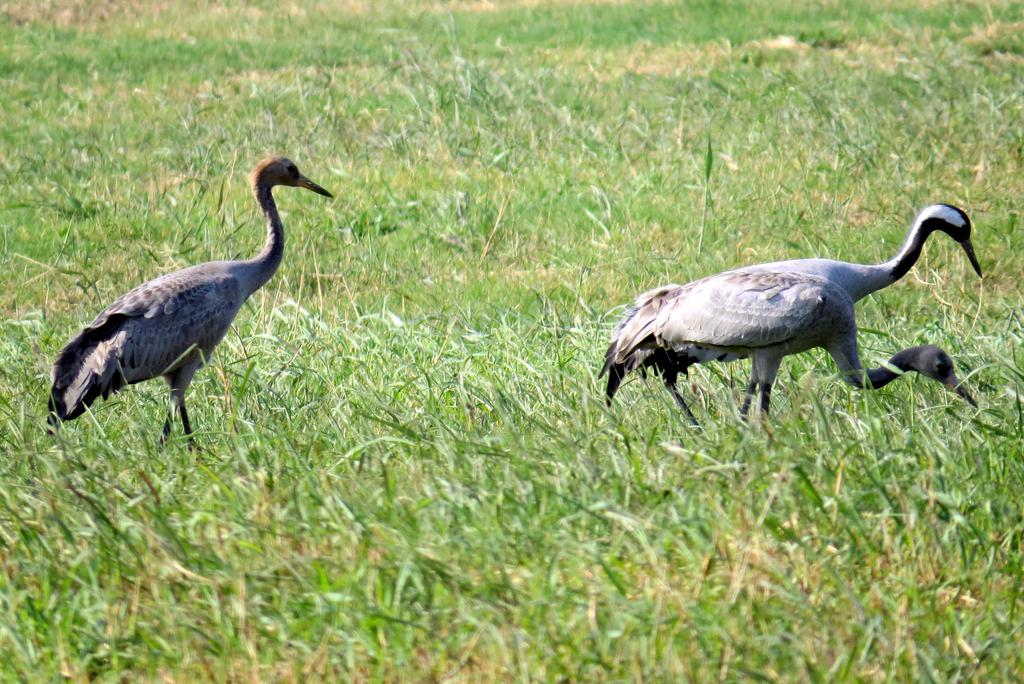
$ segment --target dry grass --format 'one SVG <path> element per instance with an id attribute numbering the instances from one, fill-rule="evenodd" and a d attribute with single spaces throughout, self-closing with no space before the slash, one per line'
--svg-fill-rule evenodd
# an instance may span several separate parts
<path id="1" fill-rule="evenodd" d="M 515 10 L 537 8 L 584 6 L 641 5 L 665 4 L 666 0 L 642 0 L 638 2 L 631 0 L 442 0 L 438 2 L 427 2 L 427 6 L 453 12 L 503 12 L 509 10 Z"/>
<path id="2" fill-rule="evenodd" d="M 173 6 L 173 2 L 157 0 L 33 0 L 31 1 L 7 1 L 0 4 L 0 14 L 15 24 L 37 23 L 62 27 L 88 28 L 97 29 L 110 22 L 136 19 L 142 17 L 151 18 L 156 17 Z"/>
<path id="3" fill-rule="evenodd" d="M 583 76 L 603 81 L 616 81 L 625 75 L 699 78 L 729 69 L 742 62 L 753 60 L 802 64 L 809 68 L 835 68 L 831 65 L 857 69 L 864 68 L 896 73 L 918 59 L 913 51 L 893 44 L 858 41 L 845 42 L 835 46 L 818 47 L 790 36 L 784 35 L 732 45 L 727 42 L 698 45 L 657 45 L 642 43 L 611 49 L 577 48 L 549 48 L 538 51 L 539 62 L 556 69 L 576 72 Z"/>

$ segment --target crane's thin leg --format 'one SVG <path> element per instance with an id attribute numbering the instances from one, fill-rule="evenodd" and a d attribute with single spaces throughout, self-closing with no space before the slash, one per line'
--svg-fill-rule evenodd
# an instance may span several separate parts
<path id="1" fill-rule="evenodd" d="M 162 446 L 165 444 L 171 433 L 171 416 L 170 411 L 167 417 L 163 426 L 162 433 L 160 440 L 160 445 Z"/>
<path id="2" fill-rule="evenodd" d="M 675 365 L 671 359 L 659 365 L 663 381 L 673 398 L 676 404 L 683 412 L 692 426 L 700 426 L 692 412 L 679 392 L 676 384 L 680 368 L 685 376 L 688 366 Z"/>
<path id="3" fill-rule="evenodd" d="M 190 450 L 195 450 L 195 444 L 192 430 L 185 403 L 185 393 L 195 373 L 202 366 L 201 359 L 197 359 L 169 374 L 164 376 L 170 388 L 170 414 L 164 429 L 164 437 L 161 441 L 162 444 L 170 434 L 170 424 L 175 412 L 180 413 L 184 434 L 188 437 Z"/>
<path id="4" fill-rule="evenodd" d="M 760 410 L 766 416 L 769 412 L 770 396 L 772 388 L 772 384 L 768 383 L 762 383 L 760 387 L 761 391 L 761 397 Z"/>
<path id="5" fill-rule="evenodd" d="M 179 410 L 184 432 L 189 440 L 190 448 L 194 448 L 195 444 L 194 443 L 193 432 L 190 423 L 184 399 L 184 395 L 182 398 Z"/>
<path id="6" fill-rule="evenodd" d="M 698 427 L 699 423 L 696 419 L 692 412 L 679 392 L 676 385 L 674 376 L 670 383 L 667 379 L 665 383 L 677 405 L 685 414 L 691 425 Z"/>
<path id="7" fill-rule="evenodd" d="M 172 423 L 175 413 L 183 407 L 183 396 L 179 396 L 179 394 L 176 390 L 172 389 L 170 393 L 170 397 L 167 417 L 163 426 L 162 434 L 160 440 L 160 445 L 164 446 L 171 435 L 172 429 Z"/>
<path id="8" fill-rule="evenodd" d="M 739 411 L 741 419 L 746 419 L 754 394 L 757 389 L 758 384 L 755 378 L 752 378 L 746 386 L 745 397 Z"/>
<path id="9" fill-rule="evenodd" d="M 196 443 L 188 416 L 188 411 L 185 407 L 185 391 L 196 373 L 203 365 L 202 355 L 197 357 L 184 366 L 164 377 L 171 389 L 171 413 L 164 427 L 164 439 L 171 433 L 170 423 L 176 411 L 181 415 L 181 425 L 188 440 L 188 448 L 195 451 Z"/>
<path id="10" fill-rule="evenodd" d="M 782 360 L 781 356 L 768 355 L 760 357 L 755 357 L 754 361 L 755 371 L 754 375 L 758 378 L 760 389 L 760 409 L 762 414 L 766 416 L 769 410 L 770 398 L 772 387 L 776 378 Z"/>
<path id="11" fill-rule="evenodd" d="M 759 407 L 762 414 L 767 415 L 769 407 L 771 390 L 781 363 L 781 356 L 777 357 L 773 355 L 754 356 L 752 364 L 752 372 L 751 379 L 746 388 L 746 393 L 744 401 L 740 409 L 740 417 L 746 420 L 755 392 L 760 395 Z"/>
<path id="12" fill-rule="evenodd" d="M 184 390 L 172 389 L 171 395 L 172 414 L 175 410 L 179 413 L 183 428 L 184 434 L 187 436 L 190 450 L 195 450 L 195 443 L 191 426 L 186 406 Z M 170 418 L 168 418 L 168 422 L 165 426 L 165 434 L 169 434 L 170 430 Z"/>

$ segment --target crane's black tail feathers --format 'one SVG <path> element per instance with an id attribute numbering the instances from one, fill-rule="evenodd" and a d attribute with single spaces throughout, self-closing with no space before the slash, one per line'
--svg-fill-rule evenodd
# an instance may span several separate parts
<path id="1" fill-rule="evenodd" d="M 653 335 L 643 333 L 651 326 L 647 324 L 636 330 L 630 329 L 630 325 L 641 310 L 638 306 L 630 306 L 614 330 L 611 343 L 606 353 L 604 365 L 598 377 L 608 374 L 606 393 L 606 403 L 610 405 L 623 380 L 628 373 L 640 366 L 648 359 L 652 352 Z M 643 339 L 638 343 L 632 342 L 639 337 Z M 615 361 L 622 358 L 620 362 Z"/>
<path id="2" fill-rule="evenodd" d="M 126 380 L 121 370 L 118 328 L 121 321 L 116 317 L 112 317 L 98 327 L 85 329 L 62 349 L 55 362 L 52 374 L 53 382 L 49 399 L 49 431 L 53 434 L 61 422 L 76 419 L 100 396 L 105 399 L 125 386 Z"/>
<path id="3" fill-rule="evenodd" d="M 606 352 L 605 363 L 598 377 L 603 377 L 607 372 L 608 378 L 606 389 L 606 403 L 610 405 L 622 382 L 627 374 L 638 368 L 646 378 L 646 367 L 656 366 L 654 357 L 658 356 L 658 352 L 645 347 L 634 348 L 626 357 L 624 361 L 617 363 L 615 361 L 619 354 L 617 341 L 613 341 Z"/>
<path id="4" fill-rule="evenodd" d="M 48 400 L 48 406 L 49 410 L 47 419 L 48 425 L 47 432 L 51 435 L 56 435 L 59 428 L 61 420 L 58 414 L 58 408 L 51 388 L 51 395 Z"/>
<path id="5" fill-rule="evenodd" d="M 661 376 L 667 385 L 675 385 L 678 375 L 686 375 L 690 366 L 697 362 L 697 358 L 669 349 L 640 347 L 636 348 L 620 363 L 614 362 L 618 355 L 617 346 L 613 341 L 606 354 L 605 363 L 598 377 L 608 374 L 606 393 L 606 401 L 609 406 L 627 373 L 638 370 L 644 378 L 649 369 Z"/>
<path id="6" fill-rule="evenodd" d="M 614 363 L 617 352 L 617 342 L 612 342 L 606 354 L 604 366 L 599 374 L 599 378 L 607 373 L 608 377 L 606 391 L 606 403 L 610 405 L 619 387 L 627 372 L 625 363 Z"/>

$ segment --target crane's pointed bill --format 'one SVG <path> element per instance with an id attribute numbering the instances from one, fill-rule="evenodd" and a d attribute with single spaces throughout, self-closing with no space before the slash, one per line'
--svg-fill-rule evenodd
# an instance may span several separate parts
<path id="1" fill-rule="evenodd" d="M 973 397 L 955 375 L 952 374 L 942 382 L 971 405 L 977 409 L 978 405 Z"/>
<path id="2" fill-rule="evenodd" d="M 960 242 L 960 244 L 967 255 L 974 269 L 980 278 L 982 276 L 982 271 L 974 251 L 973 246 L 969 238 Z"/>
<path id="3" fill-rule="evenodd" d="M 334 196 L 328 191 L 319 185 L 313 182 L 304 176 L 300 176 L 298 183 L 299 186 L 310 190 L 318 194 L 331 198 Z"/>

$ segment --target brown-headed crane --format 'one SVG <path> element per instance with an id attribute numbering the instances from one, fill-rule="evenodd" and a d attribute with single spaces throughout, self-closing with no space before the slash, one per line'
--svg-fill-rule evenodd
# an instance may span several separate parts
<path id="1" fill-rule="evenodd" d="M 247 298 L 266 283 L 278 269 L 284 253 L 284 228 L 271 190 L 276 186 L 302 187 L 330 198 L 330 193 L 304 176 L 290 159 L 275 156 L 260 162 L 252 173 L 252 190 L 267 222 L 267 240 L 258 255 L 249 260 L 209 262 L 173 272 L 142 284 L 115 300 L 60 351 L 53 367 L 49 405 L 51 427 L 80 416 L 98 396 L 105 398 L 127 385 L 162 376 L 170 388 L 170 405 L 160 442 L 168 438 L 174 413 L 179 413 L 185 434 L 193 439 L 184 396 L 196 372 L 207 363 Z"/>

